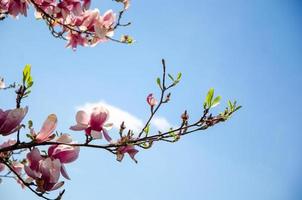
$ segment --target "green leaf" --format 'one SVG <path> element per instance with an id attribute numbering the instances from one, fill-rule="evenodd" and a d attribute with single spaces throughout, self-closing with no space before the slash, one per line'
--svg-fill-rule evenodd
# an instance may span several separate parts
<path id="1" fill-rule="evenodd" d="M 145 127 L 144 131 L 146 134 L 147 136 L 150 130 L 150 124 L 149 124 Z"/>
<path id="2" fill-rule="evenodd" d="M 180 81 L 182 76 L 182 73 L 180 71 L 177 76 L 177 81 Z"/>
<path id="3" fill-rule="evenodd" d="M 33 127 L 33 123 L 32 120 L 29 120 L 28 123 L 28 128 L 32 128 Z"/>
<path id="4" fill-rule="evenodd" d="M 211 107 L 215 107 L 215 106 L 219 105 L 221 98 L 221 96 L 217 96 L 213 101 L 211 104 Z"/>
<path id="5" fill-rule="evenodd" d="M 158 86 L 161 88 L 161 81 L 159 77 L 158 77 L 156 81 L 157 81 Z"/>
<path id="6" fill-rule="evenodd" d="M 210 108 L 211 106 L 212 101 L 214 94 L 214 88 L 212 88 L 208 91 L 205 102 L 206 104 L 206 108 Z"/>
<path id="7" fill-rule="evenodd" d="M 231 101 L 229 99 L 228 103 L 228 107 L 230 108 L 231 111 L 233 107 L 233 106 Z"/>
<path id="8" fill-rule="evenodd" d="M 23 82 L 25 83 L 28 79 L 30 77 L 31 71 L 31 65 L 27 64 L 27 66 L 26 64 L 23 70 Z"/>
<path id="9" fill-rule="evenodd" d="M 234 111 L 234 112 L 242 108 L 242 106 L 239 106 L 235 108 Z"/>
<path id="10" fill-rule="evenodd" d="M 168 74 L 168 77 L 174 82 L 175 81 L 172 75 L 170 74 Z"/>

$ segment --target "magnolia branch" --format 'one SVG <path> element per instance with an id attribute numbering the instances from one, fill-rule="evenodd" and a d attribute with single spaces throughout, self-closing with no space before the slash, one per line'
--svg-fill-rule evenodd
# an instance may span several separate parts
<path id="1" fill-rule="evenodd" d="M 210 88 L 203 106 L 204 109 L 200 117 L 195 122 L 189 123 L 189 116 L 186 110 L 181 116 L 180 126 L 176 128 L 172 128 L 164 132 L 159 132 L 149 135 L 149 127 L 152 120 L 163 105 L 169 102 L 171 93 L 166 94 L 171 88 L 177 85 L 182 75 L 179 73 L 176 79 L 168 73 L 168 77 L 173 81 L 167 85 L 166 61 L 162 59 L 162 80 L 158 77 L 157 82 L 161 93 L 159 103 L 151 94 L 147 97 L 147 101 L 150 107 L 150 115 L 142 129 L 136 134 L 130 129 L 126 134 L 122 134 L 126 128 L 124 121 L 120 126 L 119 134 L 120 138 L 115 142 L 108 136 L 103 135 L 109 143 L 107 144 L 92 144 L 95 139 L 85 128 L 85 138 L 82 143 L 64 142 L 58 140 L 54 140 L 55 136 L 53 130 L 49 132 L 47 137 L 43 136 L 43 140 L 39 140 L 39 134 L 32 133 L 32 124 L 30 121 L 28 127 L 31 131 L 31 133 L 26 136 L 32 140 L 28 142 L 20 141 L 21 130 L 27 127 L 21 123 L 17 130 L 17 142 L 1 147 L 0 148 L 0 162 L 8 168 L 9 172 L 0 178 L 14 178 L 20 182 L 38 196 L 47 200 L 51 200 L 44 195 L 51 189 L 46 189 L 41 192 L 41 187 L 39 183 L 41 177 L 30 177 L 36 180 L 36 184 L 33 182 L 27 183 L 22 177 L 12 166 L 12 161 L 16 160 L 14 155 L 18 155 L 28 150 L 31 151 L 27 155 L 37 150 L 43 162 L 55 162 L 51 152 L 53 148 L 74 147 L 74 149 L 81 147 L 88 148 L 103 149 L 115 155 L 120 162 L 126 151 L 132 151 L 133 155 L 128 152 L 132 159 L 136 162 L 134 156 L 138 151 L 134 147 L 148 149 L 152 147 L 154 143 L 160 141 L 172 143 L 176 142 L 183 136 L 195 132 L 208 129 L 210 127 L 225 121 L 229 119 L 241 106 L 237 106 L 235 101 L 234 103 L 229 101 L 228 106 L 221 114 L 213 115 L 209 110 L 219 104 L 220 96 L 214 97 L 214 90 Z M 23 71 L 23 83 L 18 85 L 16 101 L 16 110 L 23 112 L 23 118 L 28 110 L 21 108 L 22 99 L 26 98 L 30 94 L 30 89 L 33 84 L 33 80 L 31 74 L 31 68 L 27 64 Z M 36 147 L 42 146 L 49 146 L 48 153 L 41 155 Z M 48 118 L 48 123 L 56 123 L 56 116 L 51 114 Z M 61 198 L 64 191 L 58 195 L 57 200 Z M 60 138 L 65 134 L 57 135 Z M 35 187 L 40 190 L 34 190 Z M 121 152 L 123 148 L 125 152 Z M 100 123 L 105 124 L 104 121 Z M 67 178 L 65 173 L 64 177 Z"/>

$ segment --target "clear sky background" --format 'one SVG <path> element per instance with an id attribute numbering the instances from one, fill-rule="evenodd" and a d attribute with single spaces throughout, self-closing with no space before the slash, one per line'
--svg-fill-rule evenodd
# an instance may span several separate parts
<path id="1" fill-rule="evenodd" d="M 207 91 L 212 86 L 223 98 L 223 102 L 214 112 L 225 109 L 227 99 L 236 99 L 244 107 L 227 122 L 207 130 L 184 137 L 176 144 L 158 143 L 151 150 L 141 150 L 137 156 L 139 163 L 135 164 L 127 156 L 122 163 L 118 163 L 112 155 L 104 151 L 82 149 L 80 157 L 76 162 L 66 166 L 73 181 L 66 181 L 65 187 L 67 191 L 63 199 L 70 200 L 90 199 L 161 200 L 220 200 L 224 199 L 241 200 L 298 200 L 302 198 L 302 159 L 301 110 L 302 62 L 302 3 L 297 0 L 238 0 L 158 1 L 133 1 L 131 8 L 125 16 L 124 21 L 130 20 L 133 24 L 127 28 L 120 29 L 115 35 L 129 33 L 138 41 L 132 46 L 109 43 L 99 45 L 94 48 L 78 48 L 76 52 L 65 48 L 65 41 L 53 38 L 44 23 L 34 20 L 32 10 L 27 18 L 22 17 L 18 20 L 8 19 L 0 22 L 0 76 L 4 76 L 7 82 L 20 81 L 22 69 L 26 63 L 32 64 L 32 71 L 35 82 L 32 94 L 23 104 L 29 106 L 28 119 L 33 119 L 36 129 L 40 129 L 41 124 L 48 114 L 56 113 L 59 119 L 58 131 L 68 132 L 69 126 L 74 124 L 74 118 L 76 107 L 95 102 L 104 101 L 111 105 L 127 111 L 141 120 L 145 120 L 149 113 L 145 100 L 146 95 L 152 91 L 159 96 L 155 80 L 161 74 L 161 58 L 165 58 L 170 72 L 175 74 L 180 70 L 183 74 L 182 83 L 172 92 L 172 101 L 158 114 L 173 124 L 178 124 L 179 116 L 184 109 L 188 110 L 192 120 L 197 118 L 202 111 L 202 104 Z M 28 200 L 37 199 L 31 192 L 22 190 L 14 181 L 6 180 L 0 186 L 0 199 Z M 14 96 L 9 92 L 0 92 L 0 107 L 7 109 L 14 106 Z M 98 7 L 103 12 L 111 7 L 118 9 L 117 5 L 108 0 L 98 1 L 94 0 L 92 7 Z M 74 132 L 73 135 L 81 136 L 81 132 Z M 113 130 L 112 135 L 118 134 Z"/>

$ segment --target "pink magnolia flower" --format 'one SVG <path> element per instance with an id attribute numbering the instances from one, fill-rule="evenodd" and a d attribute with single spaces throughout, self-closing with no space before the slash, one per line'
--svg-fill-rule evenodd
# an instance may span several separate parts
<path id="1" fill-rule="evenodd" d="M 41 174 L 41 178 L 43 181 L 37 183 L 38 187 L 41 191 L 48 191 L 55 190 L 61 187 L 64 183 L 65 182 L 60 182 L 58 183 L 60 175 L 61 168 L 61 164 L 59 159 L 54 159 L 54 160 L 48 157 L 40 162 L 39 166 Z"/>
<path id="2" fill-rule="evenodd" d="M 42 157 L 39 150 L 37 148 L 33 148 L 27 155 L 27 158 L 29 162 L 29 165 L 24 167 L 26 174 L 30 177 L 35 180 L 38 187 L 38 191 L 42 191 L 40 192 L 55 190 L 61 187 L 64 183 L 65 182 L 57 182 L 59 181 L 60 173 L 62 165 L 59 159 L 55 159 L 48 157 Z"/>
<path id="3" fill-rule="evenodd" d="M 82 5 L 84 10 L 88 10 L 91 4 L 91 0 L 83 0 L 83 5 Z"/>
<path id="4" fill-rule="evenodd" d="M 124 136 L 118 140 L 116 144 L 123 145 L 123 146 L 118 147 L 116 155 L 117 155 L 117 161 L 121 161 L 120 162 L 123 160 L 125 152 L 126 153 L 128 153 L 132 160 L 134 160 L 137 164 L 137 160 L 135 159 L 135 155 L 139 152 L 135 147 L 134 145 L 128 144 L 130 141 L 134 139 L 131 134 L 130 135 Z"/>
<path id="5" fill-rule="evenodd" d="M 125 152 L 126 153 L 128 153 L 132 160 L 134 160 L 137 164 L 137 159 L 136 161 L 135 156 L 139 151 L 132 145 L 126 145 L 128 146 L 123 146 L 118 148 L 117 151 L 117 161 L 121 161 L 120 162 L 123 160 Z"/>
<path id="6" fill-rule="evenodd" d="M 77 124 L 73 126 L 70 127 L 70 129 L 76 131 L 80 131 L 85 130 L 86 134 L 87 135 L 92 136 L 92 138 L 97 139 L 98 139 L 102 138 L 102 134 L 109 143 L 112 140 L 107 131 L 106 128 L 112 127 L 112 124 L 105 124 L 109 117 L 109 111 L 103 107 L 96 107 L 94 108 L 93 108 L 92 112 L 89 116 L 85 111 L 78 111 L 76 115 L 76 120 Z"/>
<path id="7" fill-rule="evenodd" d="M 70 47 L 74 50 L 76 50 L 76 49 L 78 45 L 84 46 L 88 46 L 86 45 L 88 44 L 86 38 L 82 36 L 82 34 L 76 32 L 76 33 L 69 32 L 67 36 L 66 35 L 66 40 L 67 38 L 68 42 L 66 46 L 67 48 Z"/>
<path id="8" fill-rule="evenodd" d="M 14 17 L 18 17 L 16 16 L 20 14 L 26 16 L 27 16 L 28 2 L 27 0 L 9 0 L 7 5 L 8 7 L 8 13 Z"/>
<path id="9" fill-rule="evenodd" d="M 70 179 L 68 174 L 63 164 L 70 163 L 74 161 L 78 158 L 80 150 L 80 147 L 65 145 L 51 145 L 48 150 L 48 154 L 51 158 L 55 159 L 59 159 L 62 165 L 61 166 L 61 173 L 66 179 Z M 64 134 L 58 138 L 57 141 L 57 142 L 61 143 L 70 144 L 75 144 L 72 140 L 71 136 L 67 134 Z"/>
<path id="10" fill-rule="evenodd" d="M 68 42 L 67 46 L 65 47 L 70 47 L 74 49 L 75 50 L 77 46 L 78 45 L 85 46 L 89 44 L 89 45 L 94 46 L 100 42 L 104 42 L 108 40 L 107 37 L 109 37 L 113 36 L 113 27 L 115 20 L 116 16 L 113 12 L 112 10 L 108 10 L 107 13 L 106 11 L 102 17 L 98 9 L 93 9 L 95 10 L 84 10 L 83 14 L 80 14 L 82 15 L 71 18 L 71 24 L 80 28 L 78 29 L 83 32 L 88 32 L 92 34 L 91 37 L 87 38 L 80 33 L 76 32 L 69 32 L 67 36 Z"/>
<path id="11" fill-rule="evenodd" d="M 4 110 L 0 109 L 0 135 L 6 136 L 15 132 L 20 128 L 20 124 L 23 119 L 27 113 L 28 109 L 28 107 L 24 107 L 26 108 L 17 108 L 17 109 L 2 111 Z"/>
<path id="12" fill-rule="evenodd" d="M 148 95 L 147 98 L 147 103 L 152 107 L 156 105 L 158 103 L 156 99 L 155 100 L 155 96 L 154 98 L 152 93 Z"/>
<path id="13" fill-rule="evenodd" d="M 44 122 L 42 127 L 39 133 L 37 135 L 33 129 L 32 130 L 31 132 L 33 136 L 38 135 L 35 138 L 37 143 L 40 143 L 51 140 L 53 137 L 53 133 L 56 128 L 57 124 L 57 118 L 55 114 L 50 114 Z"/>

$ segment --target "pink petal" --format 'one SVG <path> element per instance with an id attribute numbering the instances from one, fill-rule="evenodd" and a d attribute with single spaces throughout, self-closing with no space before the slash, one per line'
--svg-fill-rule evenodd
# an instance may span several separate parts
<path id="1" fill-rule="evenodd" d="M 136 161 L 135 156 L 139 151 L 133 148 L 134 149 L 129 150 L 128 153 L 129 155 L 132 159 L 133 160 L 137 163 L 137 159 Z"/>
<path id="2" fill-rule="evenodd" d="M 112 139 L 109 135 L 107 131 L 108 130 L 103 129 L 103 134 L 105 139 L 109 142 L 111 142 Z"/>
<path id="3" fill-rule="evenodd" d="M 76 120 L 77 124 L 84 125 L 88 125 L 90 119 L 88 114 L 84 111 L 78 111 L 76 115 Z"/>
<path id="4" fill-rule="evenodd" d="M 106 109 L 102 107 L 98 107 L 94 108 L 90 118 L 90 125 L 94 131 L 95 130 L 99 131 L 103 128 L 102 127 L 106 121 L 109 117 L 109 111 Z"/>
<path id="5" fill-rule="evenodd" d="M 26 108 L 20 108 L 12 110 L 9 111 L 4 122 L 1 126 L 0 130 L 0 134 L 4 135 L 5 136 L 10 134 L 17 130 L 18 127 L 23 119 L 27 113 L 28 109 L 28 107 L 24 107 Z"/>
<path id="6" fill-rule="evenodd" d="M 41 155 L 40 154 L 39 150 L 36 148 L 32 149 L 27 155 L 27 159 L 29 160 L 29 167 L 32 169 L 37 171 L 39 167 L 39 162 L 43 159 Z"/>
<path id="7" fill-rule="evenodd" d="M 82 131 L 86 129 L 87 127 L 88 129 L 88 125 L 76 124 L 78 125 L 71 126 L 70 129 L 74 131 Z"/>
<path id="8" fill-rule="evenodd" d="M 0 172 L 1 172 L 5 169 L 5 165 L 1 163 L 0 164 Z"/>
<path id="9" fill-rule="evenodd" d="M 64 182 L 62 181 L 60 182 L 55 184 L 51 189 L 51 191 L 56 190 L 60 188 L 64 185 Z"/>
<path id="10" fill-rule="evenodd" d="M 49 138 L 53 132 L 56 128 L 57 122 L 57 118 L 55 114 L 50 114 L 44 123 L 41 130 L 36 138 L 37 142 L 40 143 L 41 143 L 45 141 L 49 140 Z"/>
<path id="11" fill-rule="evenodd" d="M 68 174 L 64 165 L 62 163 L 61 169 L 61 173 L 63 177 L 69 180 L 70 180 L 70 178 Z"/>

